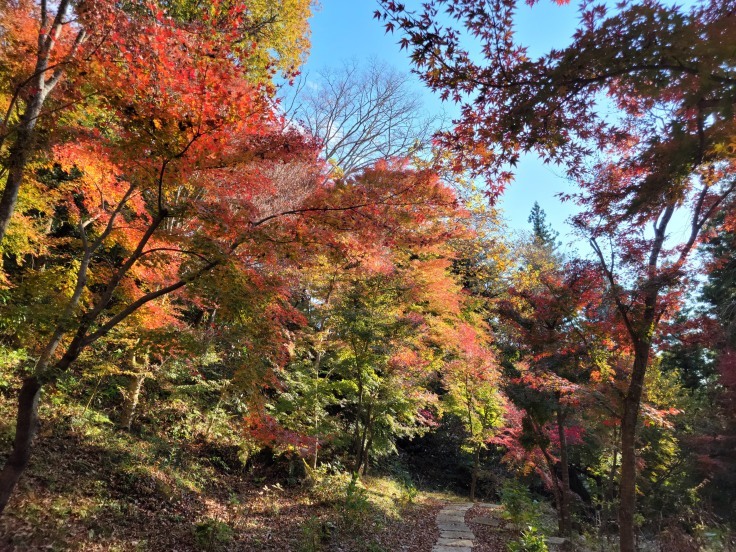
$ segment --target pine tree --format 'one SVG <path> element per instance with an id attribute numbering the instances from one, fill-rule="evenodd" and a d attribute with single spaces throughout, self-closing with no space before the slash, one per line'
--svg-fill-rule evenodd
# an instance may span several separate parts
<path id="1" fill-rule="evenodd" d="M 552 228 L 551 224 L 546 222 L 546 214 L 536 200 L 528 218 L 528 222 L 532 224 L 534 239 L 539 242 L 544 246 L 554 249 L 556 246 L 556 240 L 559 235 L 559 233 Z"/>

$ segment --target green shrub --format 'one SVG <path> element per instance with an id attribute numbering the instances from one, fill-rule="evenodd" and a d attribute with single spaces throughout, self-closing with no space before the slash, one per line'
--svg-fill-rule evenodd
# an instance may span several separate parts
<path id="1" fill-rule="evenodd" d="M 345 491 L 345 496 L 343 504 L 342 513 L 345 524 L 349 527 L 354 528 L 362 525 L 365 515 L 370 508 L 367 491 L 360 482 L 357 475 L 354 472 Z"/>
<path id="2" fill-rule="evenodd" d="M 343 500 L 348 488 L 351 483 L 351 477 L 349 473 L 338 471 L 334 473 L 331 466 L 327 465 L 314 469 L 308 467 L 307 473 L 310 484 L 310 493 L 317 502 L 327 505 L 337 504 Z"/>
<path id="3" fill-rule="evenodd" d="M 208 551 L 217 551 L 226 550 L 228 545 L 233 541 L 234 535 L 233 529 L 227 524 L 219 520 L 210 518 L 197 523 L 194 527 L 194 532 L 195 542 L 198 548 Z"/>
<path id="4" fill-rule="evenodd" d="M 323 526 L 318 517 L 312 516 L 301 526 L 301 536 L 298 547 L 299 552 L 319 552 L 322 548 L 322 543 L 326 536 Z"/>
<path id="5" fill-rule="evenodd" d="M 513 522 L 522 525 L 530 525 L 537 526 L 539 519 L 539 515 L 538 508 L 532 498 L 528 488 L 524 486 L 515 480 L 509 479 L 504 482 L 500 491 L 501 501 L 504 507 L 505 516 Z"/>
<path id="6" fill-rule="evenodd" d="M 412 504 L 416 499 L 419 493 L 418 489 L 415 485 L 410 479 L 406 481 L 402 482 L 402 501 L 406 503 Z"/>
<path id="7" fill-rule="evenodd" d="M 382 546 L 382 545 L 378 543 L 373 541 L 370 541 L 365 544 L 365 552 L 387 552 L 387 549 Z"/>
<path id="8" fill-rule="evenodd" d="M 511 542 L 507 545 L 509 552 L 548 552 L 548 548 L 543 534 L 541 534 L 537 528 L 533 526 L 528 526 L 527 530 L 523 531 L 519 539 L 516 541 Z"/>

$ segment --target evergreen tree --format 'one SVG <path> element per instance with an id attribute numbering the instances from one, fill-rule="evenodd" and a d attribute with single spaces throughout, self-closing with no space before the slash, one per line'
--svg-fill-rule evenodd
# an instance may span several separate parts
<path id="1" fill-rule="evenodd" d="M 543 246 L 547 246 L 553 249 L 556 247 L 556 241 L 559 233 L 554 230 L 550 224 L 546 222 L 546 214 L 536 200 L 528 218 L 528 222 L 532 224 L 533 232 L 535 241 L 540 242 Z"/>

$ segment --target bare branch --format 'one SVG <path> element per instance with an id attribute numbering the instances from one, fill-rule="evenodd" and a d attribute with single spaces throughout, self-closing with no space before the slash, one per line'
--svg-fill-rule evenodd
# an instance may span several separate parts
<path id="1" fill-rule="evenodd" d="M 373 61 L 366 69 L 361 69 L 356 62 L 345 63 L 340 69 L 322 71 L 315 82 L 310 81 L 301 87 L 291 100 L 292 111 L 287 113 L 323 142 L 325 158 L 335 164 L 345 176 L 349 176 L 381 159 L 406 157 L 429 148 L 434 131 L 439 125 L 440 117 L 426 117 L 419 97 L 411 88 L 409 77 L 377 61 Z"/>

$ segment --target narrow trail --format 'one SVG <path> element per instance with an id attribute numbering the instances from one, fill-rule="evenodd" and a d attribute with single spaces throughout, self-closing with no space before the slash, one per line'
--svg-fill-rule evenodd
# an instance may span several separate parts
<path id="1" fill-rule="evenodd" d="M 445 506 L 437 515 L 437 524 L 440 531 L 440 536 L 431 552 L 472 552 L 475 537 L 472 531 L 465 522 L 465 514 L 473 507 L 473 503 L 456 503 Z"/>
<path id="2" fill-rule="evenodd" d="M 446 504 L 443 509 L 438 512 L 436 520 L 440 535 L 431 552 L 496 552 L 505 551 L 509 539 L 518 538 L 521 528 L 515 523 L 511 522 L 502 515 L 503 506 L 499 504 L 463 502 Z M 560 550 L 569 549 L 564 547 L 569 545 L 568 539 L 548 535 L 544 540 L 551 550 Z"/>

